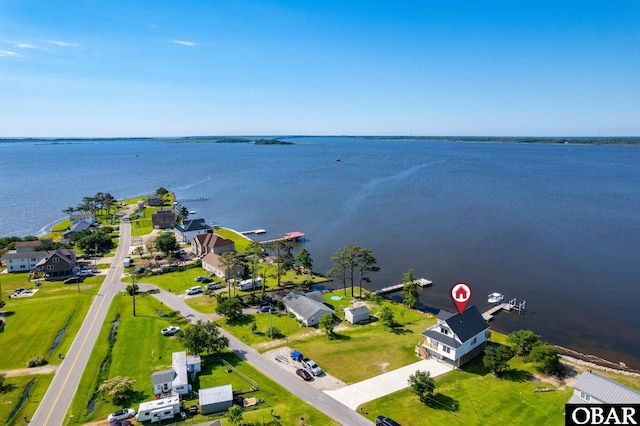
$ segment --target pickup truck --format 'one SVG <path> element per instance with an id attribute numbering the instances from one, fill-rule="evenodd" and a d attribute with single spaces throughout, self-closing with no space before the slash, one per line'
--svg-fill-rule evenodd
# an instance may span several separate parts
<path id="1" fill-rule="evenodd" d="M 302 362 L 303 366 L 309 370 L 314 376 L 319 376 L 323 374 L 323 371 L 313 360 L 306 358 L 302 360 Z"/>

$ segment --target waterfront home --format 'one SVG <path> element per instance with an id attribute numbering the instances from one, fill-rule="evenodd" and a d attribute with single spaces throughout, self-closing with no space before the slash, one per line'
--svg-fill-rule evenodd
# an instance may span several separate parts
<path id="1" fill-rule="evenodd" d="M 447 362 L 455 367 L 459 367 L 482 352 L 485 348 L 487 341 L 490 336 L 489 326 L 475 306 L 471 306 L 461 313 L 455 314 L 442 310 L 437 314 L 437 323 L 421 333 L 423 338 L 416 348 L 418 355 L 424 358 L 431 356 Z"/>
<path id="2" fill-rule="evenodd" d="M 69 219 L 73 225 L 80 222 L 84 222 L 90 224 L 88 225 L 93 225 L 97 223 L 96 219 L 94 214 L 88 213 L 83 213 L 79 214 L 73 214 L 69 216 Z"/>
<path id="3" fill-rule="evenodd" d="M 232 240 L 226 239 L 209 231 L 208 233 L 197 235 L 191 240 L 192 252 L 195 256 L 203 256 L 209 253 L 213 253 L 220 255 L 225 252 L 230 252 L 235 251 L 235 244 Z"/>
<path id="4" fill-rule="evenodd" d="M 319 291 L 316 291 L 304 294 L 294 290 L 289 293 L 282 299 L 287 311 L 291 313 L 301 322 L 308 327 L 317 325 L 322 317 L 326 315 L 333 315 L 333 310 L 324 304 L 324 299 Z"/>
<path id="5" fill-rule="evenodd" d="M 587 403 L 594 404 L 640 404 L 640 393 L 617 382 L 611 379 L 590 371 L 581 374 L 574 386 L 574 392 L 568 403 L 571 404 L 583 404 Z"/>
<path id="6" fill-rule="evenodd" d="M 221 256 L 213 252 L 212 252 L 205 255 L 202 259 L 202 268 L 210 274 L 214 274 L 220 278 L 225 278 L 225 268 L 221 262 Z M 237 265 L 234 271 L 229 272 L 231 276 L 242 276 L 244 271 L 244 265 Z"/>
<path id="7" fill-rule="evenodd" d="M 72 239 L 74 234 L 78 232 L 84 231 L 92 227 L 93 225 L 87 222 L 83 221 L 78 221 L 80 222 L 73 223 L 63 234 L 63 239 L 67 240 L 71 240 Z"/>
<path id="8" fill-rule="evenodd" d="M 179 243 L 186 243 L 190 244 L 193 238 L 198 235 L 205 234 L 214 229 L 211 226 L 206 224 L 204 218 L 199 218 L 201 219 L 186 220 L 180 225 L 176 225 L 174 233 L 175 233 L 176 241 Z"/>

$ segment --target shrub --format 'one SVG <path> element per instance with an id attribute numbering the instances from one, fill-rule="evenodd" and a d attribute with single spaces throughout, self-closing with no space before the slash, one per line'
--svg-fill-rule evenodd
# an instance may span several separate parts
<path id="1" fill-rule="evenodd" d="M 45 365 L 49 362 L 42 356 L 38 356 L 31 358 L 27 363 L 27 367 L 31 368 L 39 366 Z"/>

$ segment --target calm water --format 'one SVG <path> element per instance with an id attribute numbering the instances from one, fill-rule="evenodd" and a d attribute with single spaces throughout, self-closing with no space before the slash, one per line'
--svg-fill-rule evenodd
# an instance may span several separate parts
<path id="1" fill-rule="evenodd" d="M 459 280 L 470 284 L 474 292 L 472 303 L 485 310 L 487 294 L 499 290 L 508 298 L 527 299 L 527 312 L 523 317 L 499 313 L 492 325 L 498 330 L 533 329 L 549 341 L 640 368 L 640 261 L 640 147 L 500 144 L 360 140 L 341 138 L 295 138 L 296 146 L 257 146 L 245 144 L 206 144 L 147 141 L 81 141 L 71 144 L 0 143 L 0 236 L 36 234 L 65 215 L 61 211 L 98 192 L 110 192 L 116 199 L 150 193 L 161 186 L 174 190 L 178 198 L 207 197 L 207 201 L 186 204 L 197 216 L 239 230 L 266 228 L 269 239 L 297 229 L 308 234 L 305 245 L 314 259 L 314 269 L 323 273 L 331 266 L 329 258 L 339 247 L 352 243 L 372 249 L 382 270 L 372 276 L 372 289 L 401 281 L 403 273 L 413 267 L 416 274 L 434 280 L 434 287 L 422 291 L 421 306 L 428 309 L 455 309 L 447 292 Z"/>

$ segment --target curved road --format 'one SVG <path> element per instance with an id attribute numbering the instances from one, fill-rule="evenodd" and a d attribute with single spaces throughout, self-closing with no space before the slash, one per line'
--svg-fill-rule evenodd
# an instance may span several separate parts
<path id="1" fill-rule="evenodd" d="M 30 423 L 40 426 L 59 426 L 65 423 L 65 416 L 68 410 L 104 321 L 113 297 L 122 289 L 123 283 L 119 280 L 123 273 L 122 260 L 127 256 L 131 238 L 130 222 L 121 222 L 119 244 L 110 268 L 107 272 L 102 285 L 89 310 L 81 327 L 47 391 L 40 403 Z"/>

